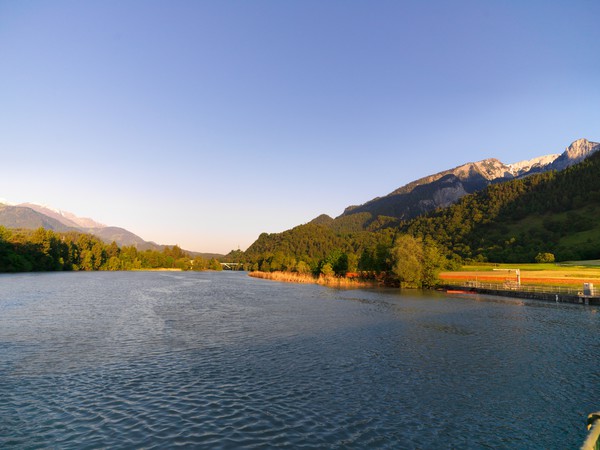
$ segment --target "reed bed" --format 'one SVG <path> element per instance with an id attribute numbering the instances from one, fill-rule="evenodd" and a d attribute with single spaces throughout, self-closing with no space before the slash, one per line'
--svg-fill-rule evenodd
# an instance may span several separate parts
<path id="1" fill-rule="evenodd" d="M 372 287 L 378 284 L 375 280 L 368 280 L 354 277 L 352 278 L 345 277 L 325 276 L 323 275 L 316 277 L 310 274 L 302 274 L 295 272 L 280 272 L 282 271 L 268 272 L 254 271 L 249 273 L 249 276 L 264 279 L 283 282 L 307 284 L 317 284 L 332 287 L 345 288 L 368 287 Z"/>

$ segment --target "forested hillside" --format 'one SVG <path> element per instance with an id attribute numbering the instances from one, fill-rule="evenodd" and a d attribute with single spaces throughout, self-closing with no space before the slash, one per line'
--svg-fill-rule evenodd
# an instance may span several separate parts
<path id="1" fill-rule="evenodd" d="M 593 259 L 600 258 L 600 154 L 595 154 L 582 162 L 560 172 L 552 171 L 491 185 L 484 190 L 464 197 L 455 205 L 400 223 L 396 219 L 388 217 L 375 217 L 366 212 L 333 219 L 323 215 L 309 223 L 281 233 L 262 235 L 243 255 L 251 268 L 263 270 L 290 270 L 319 272 L 327 263 L 337 272 L 362 270 L 367 271 L 391 270 L 393 265 L 392 251 L 400 236 L 409 235 L 435 245 L 437 251 L 444 255 L 448 267 L 465 260 L 501 262 L 534 262 L 540 254 L 551 254 L 558 260 Z"/>
<path id="2" fill-rule="evenodd" d="M 289 270 L 307 273 L 312 272 L 318 273 L 324 265 L 329 264 L 334 271 L 339 274 L 361 270 L 384 270 L 386 263 L 387 253 L 392 244 L 395 230 L 390 228 L 374 232 L 366 231 L 352 231 L 348 232 L 336 230 L 332 222 L 328 224 L 310 223 L 293 228 L 282 233 L 269 234 L 263 233 L 258 239 L 244 254 L 244 258 L 249 268 L 253 270 L 269 271 L 276 270 Z"/>
<path id="3" fill-rule="evenodd" d="M 491 186 L 481 192 L 465 197 L 458 204 L 403 224 L 400 231 L 419 236 L 430 236 L 443 246 L 448 252 L 464 258 L 502 262 L 533 262 L 539 253 L 552 252 L 558 261 L 565 260 L 593 259 L 600 258 L 600 154 L 595 154 L 582 162 L 561 172 L 549 172 Z"/>

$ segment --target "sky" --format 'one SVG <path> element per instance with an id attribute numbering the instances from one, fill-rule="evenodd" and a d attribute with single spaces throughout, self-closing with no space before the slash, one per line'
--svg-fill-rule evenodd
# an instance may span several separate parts
<path id="1" fill-rule="evenodd" d="M 416 179 L 466 163 L 494 157 L 508 164 L 563 150 L 578 137 L 600 142 L 600 3 L 596 0 L 365 1 L 169 0 L 88 0 L 0 0 L 0 197 L 14 203 L 35 202 L 129 230 L 148 240 L 201 252 L 227 253 L 234 249 L 245 250 L 263 232 L 281 232 L 325 214 L 336 217 L 346 208 L 384 195 Z"/>

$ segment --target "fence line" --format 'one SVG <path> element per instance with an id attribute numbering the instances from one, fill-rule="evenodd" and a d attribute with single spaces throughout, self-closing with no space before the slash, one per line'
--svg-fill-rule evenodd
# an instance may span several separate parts
<path id="1" fill-rule="evenodd" d="M 572 287 L 543 285 L 519 285 L 515 282 L 496 283 L 475 281 L 464 281 L 466 282 L 452 283 L 454 285 L 469 288 L 487 289 L 492 290 L 530 292 L 536 293 L 555 294 L 572 295 L 574 296 L 581 295 L 581 290 Z"/>

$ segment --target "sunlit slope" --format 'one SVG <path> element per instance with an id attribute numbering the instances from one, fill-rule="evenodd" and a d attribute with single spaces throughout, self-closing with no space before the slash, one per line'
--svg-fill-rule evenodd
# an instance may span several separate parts
<path id="1" fill-rule="evenodd" d="M 483 191 L 463 198 L 457 204 L 429 215 L 420 217 L 403 225 L 402 230 L 413 234 L 433 237 L 450 251 L 464 258 L 483 259 L 499 262 L 524 262 L 533 261 L 539 252 L 552 252 L 558 260 L 575 260 L 594 259 L 600 257 L 600 154 L 595 154 L 582 162 L 560 172 L 548 172 L 488 187 Z"/>

